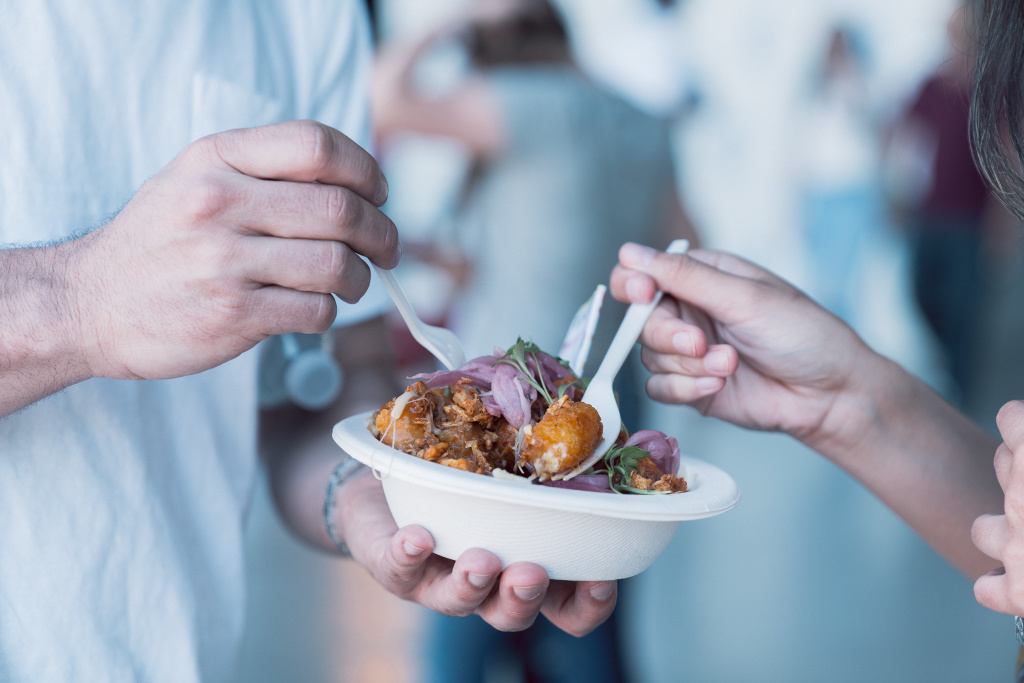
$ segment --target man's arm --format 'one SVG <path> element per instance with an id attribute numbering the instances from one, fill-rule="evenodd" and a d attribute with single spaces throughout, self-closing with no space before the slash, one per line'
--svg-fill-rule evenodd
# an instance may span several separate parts
<path id="1" fill-rule="evenodd" d="M 10 249 L 0 249 L 0 376 L 0 416 L 6 415 L 90 376 L 88 366 L 77 341 L 78 317 L 77 297 L 72 285 L 71 266 L 87 238 L 47 247 Z"/>
<path id="2" fill-rule="evenodd" d="M 302 121 L 221 133 L 196 141 L 146 183 L 113 220 L 83 237 L 48 247 L 0 250 L 0 416 L 10 414 L 42 397 L 90 377 L 134 379 L 175 377 L 205 371 L 238 355 L 274 333 L 324 331 L 334 319 L 337 310 L 331 292 L 350 302 L 360 298 L 369 284 L 369 267 L 354 255 L 360 253 L 384 268 L 394 267 L 402 253 L 396 227 L 378 208 L 387 198 L 387 184 L 374 158 L 341 133 L 316 122 Z"/>

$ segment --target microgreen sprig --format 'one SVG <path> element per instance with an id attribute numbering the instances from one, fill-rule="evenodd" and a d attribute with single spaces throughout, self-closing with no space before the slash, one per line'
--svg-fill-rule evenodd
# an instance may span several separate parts
<path id="1" fill-rule="evenodd" d="M 525 342 L 522 338 L 518 338 L 516 343 L 508 349 L 505 355 L 498 359 L 495 363 L 506 363 L 518 369 L 524 376 L 525 381 L 536 388 L 548 405 L 552 404 L 554 401 L 543 380 L 540 370 L 541 365 L 536 355 L 542 351 L 537 345 L 531 342 Z M 527 360 L 528 355 L 533 358 L 539 379 L 534 376 L 534 372 L 530 370 Z"/>
<path id="2" fill-rule="evenodd" d="M 660 495 L 669 491 L 648 490 L 635 488 L 626 483 L 631 481 L 632 473 L 638 469 L 640 460 L 651 455 L 648 451 L 637 446 L 627 446 L 623 447 L 613 447 L 603 456 L 601 461 L 606 466 L 611 489 L 617 493 L 629 493 L 645 495 Z M 615 482 L 616 475 L 619 475 L 619 483 Z"/>

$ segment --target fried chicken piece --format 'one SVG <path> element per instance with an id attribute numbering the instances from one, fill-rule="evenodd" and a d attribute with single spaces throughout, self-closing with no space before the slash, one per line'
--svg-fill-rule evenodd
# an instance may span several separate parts
<path id="1" fill-rule="evenodd" d="M 564 396 L 549 407 L 541 420 L 535 424 L 525 437 L 520 457 L 531 464 L 539 479 L 544 482 L 557 474 L 571 470 L 593 453 L 602 438 L 602 422 L 595 408 L 585 403 L 572 401 Z"/>
<path id="2" fill-rule="evenodd" d="M 688 486 L 684 478 L 671 474 L 663 474 L 650 457 L 644 457 L 638 462 L 637 469 L 631 473 L 629 485 L 634 489 L 664 491 L 671 493 L 686 492 Z"/>
<path id="3" fill-rule="evenodd" d="M 408 386 L 406 393 L 384 405 L 375 417 L 375 426 L 382 442 L 404 452 L 426 460 L 473 472 L 489 474 L 495 468 L 511 471 L 515 458 L 515 433 L 513 429 L 510 441 L 501 428 L 506 422 L 487 413 L 476 388 L 462 382 L 450 388 L 450 397 L 445 389 L 430 390 L 422 381 Z"/>
<path id="4" fill-rule="evenodd" d="M 375 425 L 381 441 L 385 444 L 412 455 L 440 443 L 435 430 L 436 417 L 440 407 L 447 401 L 443 395 L 430 389 L 421 381 L 408 386 L 405 393 L 384 405 L 375 417 Z"/>

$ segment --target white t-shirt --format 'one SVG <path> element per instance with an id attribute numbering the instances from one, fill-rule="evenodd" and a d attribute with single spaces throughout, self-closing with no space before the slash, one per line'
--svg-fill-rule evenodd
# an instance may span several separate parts
<path id="1" fill-rule="evenodd" d="M 169 381 L 86 380 L 0 421 L 0 681 L 217 681 L 230 679 L 240 645 L 244 602 L 242 527 L 255 475 L 256 353 L 250 352 L 207 373 Z M 65 0 L 45 3 L 4 2 L 0 15 L 0 243 L 19 244 L 59 239 L 101 224 L 121 208 L 137 188 L 195 138 L 220 130 L 298 118 L 314 118 L 337 127 L 365 146 L 369 141 L 367 86 L 370 40 L 363 4 L 357 1 L 299 0 L 257 3 L 246 0 L 181 0 L 150 2 Z M 343 306 L 342 315 L 354 320 L 372 313 Z"/>

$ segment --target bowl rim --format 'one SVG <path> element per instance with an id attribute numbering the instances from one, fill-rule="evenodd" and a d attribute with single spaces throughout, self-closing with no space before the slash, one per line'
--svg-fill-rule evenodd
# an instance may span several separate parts
<path id="1" fill-rule="evenodd" d="M 618 518 L 655 521 L 681 521 L 704 518 L 726 512 L 738 504 L 740 497 L 739 487 L 729 474 L 708 462 L 687 456 L 680 456 L 680 469 L 690 488 L 686 493 L 654 496 L 601 493 L 541 486 L 502 480 L 459 470 L 423 460 L 381 443 L 370 431 L 369 427 L 377 411 L 367 411 L 344 419 L 333 426 L 332 435 L 337 444 L 351 456 L 373 469 L 376 476 L 382 480 L 392 476 L 438 491 L 491 499 L 540 508 Z"/>

